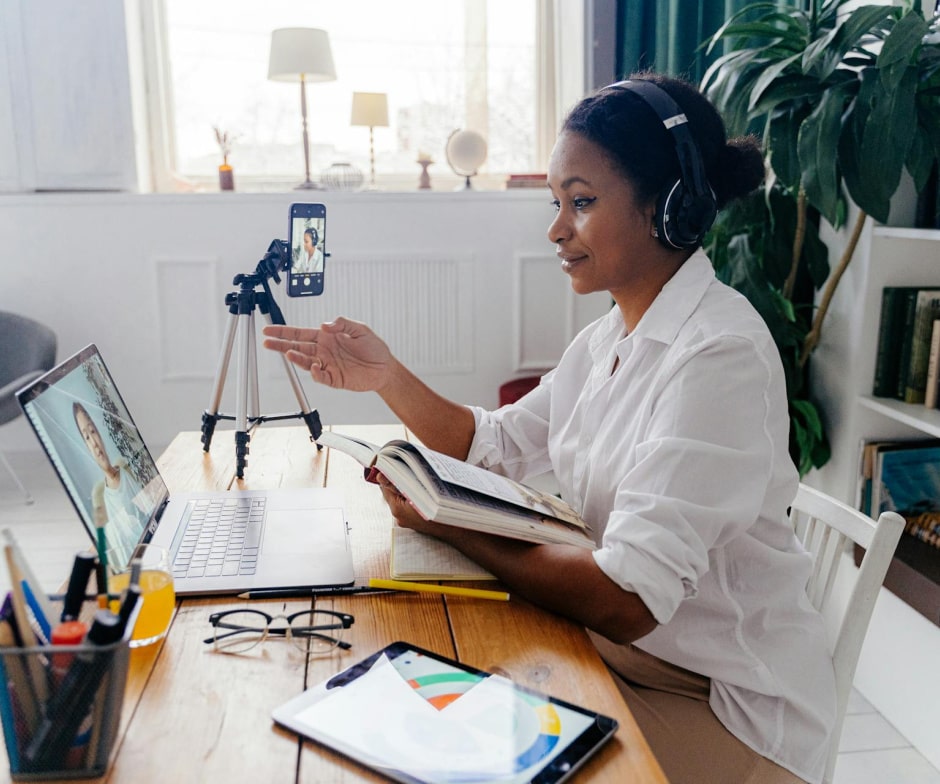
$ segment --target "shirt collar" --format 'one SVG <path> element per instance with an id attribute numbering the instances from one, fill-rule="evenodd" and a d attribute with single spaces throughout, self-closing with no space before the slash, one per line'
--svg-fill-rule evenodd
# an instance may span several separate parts
<path id="1" fill-rule="evenodd" d="M 590 342 L 591 349 L 602 350 L 603 345 L 609 345 L 611 340 L 617 341 L 633 337 L 642 337 L 668 344 L 674 340 L 680 329 L 697 307 L 708 288 L 715 279 L 714 268 L 704 251 L 700 248 L 682 264 L 675 274 L 664 286 L 630 335 L 623 336 L 624 324 L 619 308 L 615 305 L 605 318 L 600 328 L 594 334 Z"/>

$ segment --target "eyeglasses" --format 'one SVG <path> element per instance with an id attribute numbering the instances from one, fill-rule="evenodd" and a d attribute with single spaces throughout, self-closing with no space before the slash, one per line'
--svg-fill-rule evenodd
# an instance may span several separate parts
<path id="1" fill-rule="evenodd" d="M 214 635 L 203 642 L 213 643 L 215 650 L 222 653 L 237 654 L 247 652 L 273 635 L 285 637 L 309 657 L 328 653 L 336 647 L 347 651 L 352 645 L 341 639 L 344 631 L 352 626 L 355 617 L 345 613 L 321 610 L 306 610 L 287 615 L 274 616 L 257 609 L 237 609 L 210 614 L 209 621 L 214 629 Z M 275 621 L 285 621 L 284 625 L 274 626 Z"/>

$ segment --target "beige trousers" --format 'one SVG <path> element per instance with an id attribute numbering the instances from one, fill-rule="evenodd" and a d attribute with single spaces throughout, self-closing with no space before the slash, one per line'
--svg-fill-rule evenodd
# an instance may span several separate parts
<path id="1" fill-rule="evenodd" d="M 804 784 L 802 779 L 754 751 L 725 729 L 708 705 L 710 683 L 708 678 L 665 662 L 635 647 L 616 645 L 603 637 L 589 632 L 592 640 L 607 664 L 628 706 L 671 784 Z"/>

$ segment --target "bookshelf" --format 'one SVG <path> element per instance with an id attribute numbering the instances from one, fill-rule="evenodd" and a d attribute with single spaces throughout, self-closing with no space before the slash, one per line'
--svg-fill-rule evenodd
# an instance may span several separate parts
<path id="1" fill-rule="evenodd" d="M 833 451 L 829 464 L 807 476 L 804 481 L 854 506 L 856 498 L 860 445 L 863 440 L 940 437 L 940 411 L 872 395 L 882 294 L 884 286 L 940 287 L 940 231 L 874 225 L 869 221 L 852 261 L 834 297 L 819 346 L 810 363 L 813 389 L 823 412 Z M 940 748 L 936 743 L 936 727 L 940 726 L 940 669 L 906 666 L 898 651 L 918 661 L 936 661 L 940 656 L 940 586 L 925 574 L 929 568 L 913 568 L 906 561 L 934 557 L 940 564 L 940 552 L 932 548 L 912 557 L 906 551 L 894 560 L 885 583 L 891 589 L 881 591 L 864 645 L 855 682 L 860 692 L 933 764 L 940 768 Z M 826 238 L 834 250 L 844 246 L 846 236 L 834 234 Z"/>

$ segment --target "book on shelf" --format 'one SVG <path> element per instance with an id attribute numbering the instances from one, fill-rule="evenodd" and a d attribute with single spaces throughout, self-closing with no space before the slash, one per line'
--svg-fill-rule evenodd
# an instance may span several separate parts
<path id="1" fill-rule="evenodd" d="M 940 289 L 914 286 L 887 286 L 882 289 L 882 303 L 877 340 L 875 367 L 872 391 L 873 396 L 894 398 L 909 403 L 924 404 L 926 399 L 933 322 L 940 317 Z"/>
<path id="2" fill-rule="evenodd" d="M 918 292 L 912 333 L 910 339 L 910 357 L 903 400 L 912 404 L 923 404 L 925 400 L 929 354 L 932 334 L 933 322 L 940 317 L 940 289 L 923 289 Z"/>
<path id="3" fill-rule="evenodd" d="M 940 318 L 934 320 L 932 327 L 930 347 L 929 351 L 924 405 L 928 408 L 937 408 L 938 398 L 940 398 L 940 365 Z"/>
<path id="4" fill-rule="evenodd" d="M 914 309 L 916 302 L 917 287 L 889 286 L 882 289 L 882 304 L 877 342 L 875 369 L 873 387 L 873 395 L 883 397 L 897 397 L 901 364 L 901 345 L 909 324 L 913 328 Z"/>
<path id="5" fill-rule="evenodd" d="M 331 431 L 324 431 L 316 441 L 320 444 L 348 454 L 366 468 L 365 479 L 376 482 L 379 472 L 404 496 L 424 519 L 486 533 L 537 543 L 562 543 L 590 549 L 595 547 L 590 528 L 571 507 L 558 497 L 526 486 L 481 467 L 472 465 L 417 444 L 403 440 L 392 440 L 381 446 Z"/>
<path id="6" fill-rule="evenodd" d="M 454 547 L 438 539 L 407 528 L 396 526 L 392 528 L 390 558 L 390 575 L 392 579 L 405 580 L 490 580 L 495 578 L 491 573 L 484 569 Z"/>
<path id="7" fill-rule="evenodd" d="M 876 519 L 883 511 L 896 511 L 906 520 L 905 532 L 940 549 L 940 439 L 911 439 L 907 440 L 875 441 L 863 443 L 860 464 L 861 473 L 859 499 L 859 508 Z"/>

